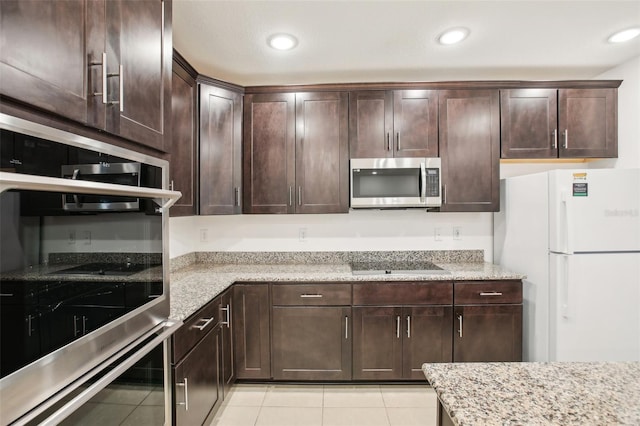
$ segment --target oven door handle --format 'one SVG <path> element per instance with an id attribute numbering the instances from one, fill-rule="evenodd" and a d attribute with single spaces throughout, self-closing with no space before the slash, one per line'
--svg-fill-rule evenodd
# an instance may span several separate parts
<path id="1" fill-rule="evenodd" d="M 56 425 L 66 418 L 132 366 L 146 355 L 154 348 L 172 335 L 183 323 L 179 322 L 168 321 L 159 331 L 158 335 L 108 373 L 89 386 L 86 390 L 76 396 L 44 420 L 40 425 Z M 107 366 L 113 363 L 114 359 L 121 357 L 123 353 L 126 353 L 127 347 L 95 369 L 91 371 L 79 379 L 79 381 L 85 381 L 92 377 Z M 135 341 L 132 345 L 136 345 Z"/>
<path id="2" fill-rule="evenodd" d="M 87 194 L 120 196 L 151 199 L 159 206 L 164 209 L 171 207 L 181 196 L 181 192 L 168 190 L 96 182 L 88 181 L 28 175 L 4 172 L 0 172 L 0 193 L 9 190 L 27 190 L 51 192 L 61 192 L 75 194 Z"/>

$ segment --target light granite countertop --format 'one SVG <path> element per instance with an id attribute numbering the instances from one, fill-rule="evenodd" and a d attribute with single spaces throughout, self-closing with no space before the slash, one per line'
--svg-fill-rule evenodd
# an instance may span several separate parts
<path id="1" fill-rule="evenodd" d="M 514 273 L 494 264 L 483 262 L 457 262 L 455 263 L 435 263 L 448 273 L 431 273 L 423 275 L 412 274 L 400 275 L 353 275 L 349 264 L 340 263 L 334 264 L 237 264 L 197 263 L 186 266 L 171 273 L 170 299 L 170 318 L 176 320 L 184 320 L 235 282 L 365 282 L 407 281 L 462 280 L 487 280 L 522 279 L 525 275 Z"/>
<path id="2" fill-rule="evenodd" d="M 455 425 L 461 426 L 474 425 L 582 425 L 601 426 L 624 425 L 640 425 L 640 362 L 616 363 L 565 363 L 484 363 L 424 364 L 422 368 L 427 379 L 436 391 L 440 403 Z"/>

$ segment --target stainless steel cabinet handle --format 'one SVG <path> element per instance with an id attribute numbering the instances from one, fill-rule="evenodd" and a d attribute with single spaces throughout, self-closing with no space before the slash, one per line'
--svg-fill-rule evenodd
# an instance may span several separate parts
<path id="1" fill-rule="evenodd" d="M 302 294 L 301 293 L 300 298 L 321 298 L 324 296 L 321 294 Z"/>
<path id="2" fill-rule="evenodd" d="M 504 294 L 501 292 L 480 292 L 479 295 L 482 296 L 501 296 Z"/>
<path id="3" fill-rule="evenodd" d="M 345 339 L 348 339 L 348 318 L 349 317 L 345 316 Z"/>
<path id="4" fill-rule="evenodd" d="M 289 186 L 289 206 L 292 206 L 292 186 Z"/>
<path id="5" fill-rule="evenodd" d="M 119 108 L 120 112 L 124 112 L 124 76 L 123 67 L 122 63 L 119 67 L 119 98 Z"/>
<path id="6" fill-rule="evenodd" d="M 389 151 L 391 150 L 390 139 L 390 134 L 391 133 L 387 132 L 387 150 Z"/>
<path id="7" fill-rule="evenodd" d="M 421 173 L 420 176 L 421 182 L 421 186 L 420 197 L 422 198 L 426 198 L 426 188 L 427 184 L 426 179 L 427 179 L 426 170 L 426 166 L 424 162 L 420 162 L 420 169 Z"/>
<path id="8" fill-rule="evenodd" d="M 82 316 L 82 335 L 85 335 L 87 333 L 87 329 L 86 325 L 87 321 L 87 317 L 86 316 Z"/>
<path id="9" fill-rule="evenodd" d="M 188 382 L 187 378 L 184 378 L 182 383 L 176 383 L 176 386 L 179 386 L 184 387 L 184 402 L 176 404 L 179 405 L 184 405 L 185 407 L 185 411 L 189 411 L 188 394 Z"/>
<path id="10" fill-rule="evenodd" d="M 397 150 L 399 151 L 401 150 L 400 139 L 400 132 L 397 132 Z"/>
<path id="11" fill-rule="evenodd" d="M 565 129 L 564 134 L 564 144 L 563 148 L 567 149 L 568 147 L 568 129 Z"/>
<path id="12" fill-rule="evenodd" d="M 554 129 L 553 134 L 553 148 L 556 149 L 557 149 L 558 143 L 557 129 Z"/>
<path id="13" fill-rule="evenodd" d="M 299 186 L 298 189 L 298 205 L 300 205 L 301 207 L 302 203 L 301 186 Z"/>
<path id="14" fill-rule="evenodd" d="M 102 103 L 105 104 L 107 103 L 107 59 L 106 52 L 102 52 L 102 62 L 91 62 L 89 66 L 101 65 L 102 71 L 102 92 L 93 92 L 93 96 L 102 96 Z"/>
<path id="15" fill-rule="evenodd" d="M 170 183 L 169 189 L 172 190 L 174 190 L 174 180 L 171 180 Z"/>
<path id="16" fill-rule="evenodd" d="M 447 193 L 446 189 L 446 185 L 447 184 L 443 185 L 443 204 L 446 204 L 447 203 L 447 199 L 446 195 Z"/>
<path id="17" fill-rule="evenodd" d="M 15 294 L 9 293 L 0 293 L 0 297 L 13 297 L 14 295 Z"/>
<path id="18" fill-rule="evenodd" d="M 400 316 L 397 316 L 396 319 L 396 337 L 399 338 L 400 338 Z"/>
<path id="19" fill-rule="evenodd" d="M 74 336 L 76 336 L 78 335 L 78 331 L 77 322 L 78 318 L 75 314 L 73 317 L 73 322 Z"/>
<path id="20" fill-rule="evenodd" d="M 22 164 L 21 160 L 17 159 L 12 159 L 8 162 L 11 164 L 16 165 L 22 165 Z"/>
<path id="21" fill-rule="evenodd" d="M 240 189 L 241 188 L 237 187 L 235 189 L 235 199 L 236 203 L 235 204 L 236 206 L 240 206 Z"/>
<path id="22" fill-rule="evenodd" d="M 461 313 L 459 316 L 458 314 L 459 326 L 459 331 L 458 329 L 459 337 L 463 338 L 463 317 Z"/>
<path id="23" fill-rule="evenodd" d="M 200 322 L 204 321 L 205 322 L 200 325 L 193 325 L 191 328 L 197 329 L 201 331 L 205 329 L 214 319 L 213 317 L 210 318 L 202 318 L 199 320 Z"/>
<path id="24" fill-rule="evenodd" d="M 407 316 L 407 337 L 410 338 L 411 338 L 411 317 L 409 316 Z"/>
<path id="25" fill-rule="evenodd" d="M 221 321 L 220 325 L 226 325 L 228 329 L 230 326 L 230 305 L 228 304 L 227 303 L 226 307 L 221 307 L 220 309 L 223 311 L 225 311 L 226 315 L 225 314 L 226 319 L 225 321 Z"/>
<path id="26" fill-rule="evenodd" d="M 32 315 L 28 315 L 27 318 L 28 336 L 31 337 L 32 335 Z"/>

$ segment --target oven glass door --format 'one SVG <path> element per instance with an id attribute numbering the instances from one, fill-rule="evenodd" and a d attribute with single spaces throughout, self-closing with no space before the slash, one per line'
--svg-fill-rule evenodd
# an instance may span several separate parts
<path id="1" fill-rule="evenodd" d="M 352 177 L 353 181 L 353 198 L 376 198 L 399 197 L 420 197 L 420 181 L 421 173 L 420 168 L 398 168 L 396 169 L 362 169 L 354 170 Z"/>
<path id="2" fill-rule="evenodd" d="M 59 396 L 45 409 L 35 413 L 31 413 L 19 420 L 19 423 L 29 425 L 122 425 L 153 426 L 171 424 L 171 410 L 170 350 L 169 337 L 179 324 L 166 324 L 144 337 L 103 366 L 94 370 L 61 392 Z"/>

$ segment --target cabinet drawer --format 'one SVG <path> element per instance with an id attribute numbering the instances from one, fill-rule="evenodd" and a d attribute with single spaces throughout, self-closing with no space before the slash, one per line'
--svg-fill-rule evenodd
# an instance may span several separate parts
<path id="1" fill-rule="evenodd" d="M 475 304 L 518 304 L 522 303 L 522 282 L 518 280 L 510 281 L 488 281 L 458 282 L 454 283 L 454 299 L 456 305 Z"/>
<path id="2" fill-rule="evenodd" d="M 351 305 L 351 284 L 333 284 L 327 283 L 319 284 L 315 284 L 281 284 L 273 285 L 272 290 L 272 299 L 273 305 L 312 305 L 316 306 L 331 305 Z"/>
<path id="3" fill-rule="evenodd" d="M 354 305 L 453 305 L 453 286 L 452 282 L 433 281 L 431 282 L 417 282 L 359 283 L 353 285 L 353 293 Z"/>
<path id="4" fill-rule="evenodd" d="M 220 320 L 220 298 L 218 297 L 210 302 L 185 321 L 182 327 L 174 334 L 173 338 L 174 362 L 178 362 L 211 330 L 217 325 Z"/>

